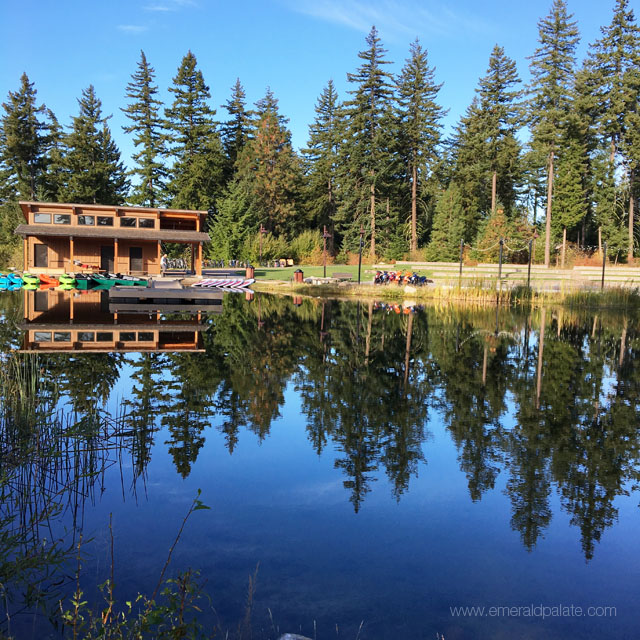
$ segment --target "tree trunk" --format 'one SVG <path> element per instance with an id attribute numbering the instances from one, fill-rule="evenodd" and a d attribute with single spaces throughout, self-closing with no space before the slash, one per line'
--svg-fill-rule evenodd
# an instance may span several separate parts
<path id="1" fill-rule="evenodd" d="M 632 265 L 634 258 L 634 210 L 635 202 L 633 194 L 634 182 L 634 171 L 630 170 L 629 178 L 630 196 L 629 202 L 628 223 L 628 255 L 627 262 Z"/>
<path id="2" fill-rule="evenodd" d="M 552 203 L 553 181 L 554 159 L 554 151 L 551 151 L 549 157 L 548 175 L 547 196 L 546 216 L 545 239 L 545 254 L 544 258 L 545 262 L 545 267 L 550 267 L 550 251 L 551 229 L 551 217 Z"/>
<path id="3" fill-rule="evenodd" d="M 544 306 L 541 311 L 541 319 L 538 346 L 537 382 L 536 395 L 536 408 L 539 409 L 541 390 L 543 355 L 546 318 L 546 309 Z"/>
<path id="4" fill-rule="evenodd" d="M 563 238 L 562 251 L 561 264 L 561 268 L 565 267 L 566 245 L 566 227 L 563 227 Z"/>
<path id="5" fill-rule="evenodd" d="M 598 228 L 598 253 L 601 254 L 602 254 L 602 230 L 600 225 Z"/>
<path id="6" fill-rule="evenodd" d="M 375 215 L 375 185 L 373 182 L 370 187 L 370 223 L 371 227 L 370 246 L 370 256 L 375 259 L 375 254 L 376 228 L 375 224 L 376 220 Z"/>
<path id="7" fill-rule="evenodd" d="M 417 168 L 414 163 L 412 170 L 411 202 L 411 243 L 410 248 L 411 252 L 417 252 Z"/>
<path id="8" fill-rule="evenodd" d="M 408 317 L 408 322 L 406 339 L 405 352 L 404 382 L 404 395 L 406 396 L 407 389 L 408 383 L 410 360 L 411 344 L 412 337 L 413 319 L 413 313 L 410 313 Z"/>
<path id="9" fill-rule="evenodd" d="M 497 173 L 498 172 L 494 171 L 492 177 L 492 182 L 491 205 L 491 209 L 492 213 L 495 212 L 496 206 L 497 184 Z"/>

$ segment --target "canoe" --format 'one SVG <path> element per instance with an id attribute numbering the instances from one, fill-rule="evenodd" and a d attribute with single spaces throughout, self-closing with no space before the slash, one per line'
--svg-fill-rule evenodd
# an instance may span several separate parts
<path id="1" fill-rule="evenodd" d="M 96 285 L 91 274 L 78 274 L 75 278 L 75 288 L 79 290 L 87 290 L 92 288 Z"/>

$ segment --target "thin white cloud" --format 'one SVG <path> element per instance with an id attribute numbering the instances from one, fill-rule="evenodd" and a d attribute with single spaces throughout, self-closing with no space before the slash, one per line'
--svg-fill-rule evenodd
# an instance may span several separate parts
<path id="1" fill-rule="evenodd" d="M 149 4 L 144 7 L 145 11 L 158 12 L 173 12 L 185 8 L 198 6 L 196 0 L 165 0 L 164 2 Z"/>
<path id="2" fill-rule="evenodd" d="M 117 29 L 125 33 L 133 34 L 137 34 L 142 33 L 148 30 L 148 26 L 138 25 L 130 25 L 124 24 L 126 25 L 117 25 Z"/>
<path id="3" fill-rule="evenodd" d="M 485 21 L 477 16 L 458 13 L 438 0 L 433 0 L 428 3 L 420 0 L 372 0 L 368 2 L 363 0 L 285 0 L 286 4 L 293 10 L 308 16 L 352 28 L 367 34 L 373 24 L 388 38 L 404 40 L 423 35 L 450 36 L 458 34 L 483 33 L 489 29 Z"/>

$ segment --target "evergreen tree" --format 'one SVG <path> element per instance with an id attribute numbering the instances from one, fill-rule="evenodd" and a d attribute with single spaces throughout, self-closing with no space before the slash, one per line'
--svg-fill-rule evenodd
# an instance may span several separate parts
<path id="1" fill-rule="evenodd" d="M 455 261 L 459 260 L 460 242 L 465 236 L 465 225 L 461 191 L 453 182 L 440 197 L 436 206 L 432 232 L 430 241 L 425 251 L 425 259 L 431 261 Z"/>
<path id="2" fill-rule="evenodd" d="M 309 129 L 309 140 L 307 148 L 303 150 L 306 176 L 306 205 L 310 214 L 312 226 L 319 228 L 325 225 L 332 229 L 338 204 L 338 156 L 340 141 L 341 124 L 339 118 L 338 96 L 333 81 L 330 79 L 315 105 L 316 119 Z"/>
<path id="3" fill-rule="evenodd" d="M 211 98 L 209 88 L 205 83 L 202 73 L 197 67 L 197 59 L 190 50 L 184 57 L 169 91 L 174 94 L 173 105 L 165 110 L 170 148 L 169 154 L 174 158 L 168 190 L 173 207 L 189 209 L 208 209 L 219 193 L 224 180 L 224 155 L 221 142 L 213 118 L 215 113 L 206 102 Z"/>
<path id="4" fill-rule="evenodd" d="M 4 114 L 0 120 L 0 168 L 2 183 L 0 194 L 1 200 L 14 199 L 36 200 L 39 188 L 41 189 L 48 162 L 47 151 L 51 143 L 52 127 L 52 114 L 44 104 L 37 105 L 37 90 L 24 72 L 20 79 L 21 85 L 16 92 L 9 91 L 7 102 L 3 103 Z"/>
<path id="5" fill-rule="evenodd" d="M 298 206 L 297 202 L 301 179 L 301 171 L 298 157 L 291 145 L 291 135 L 286 126 L 287 120 L 279 113 L 277 100 L 269 88 L 265 97 L 256 103 L 256 120 L 253 128 L 252 137 L 243 150 L 238 160 L 238 175 L 251 195 L 253 209 L 257 224 L 264 224 L 267 229 L 277 234 L 287 234 L 296 230 L 302 223 L 298 216 Z"/>
<path id="6" fill-rule="evenodd" d="M 484 121 L 477 93 L 457 126 L 453 139 L 450 143 L 452 160 L 455 164 L 453 178 L 460 188 L 465 225 L 465 241 L 472 242 L 477 231 L 478 223 L 490 213 L 490 182 L 491 170 L 485 134 Z"/>
<path id="7" fill-rule="evenodd" d="M 637 112 L 640 99 L 640 85 L 638 81 L 637 69 L 640 65 L 640 33 L 632 10 L 628 8 L 628 0 L 616 0 L 611 24 L 601 29 L 602 37 L 591 46 L 587 63 L 594 97 L 592 114 L 597 124 L 598 132 L 604 144 L 609 144 L 609 161 L 615 170 L 619 164 L 623 165 L 629 182 L 628 233 L 628 260 L 633 261 L 634 233 L 635 186 L 636 170 L 631 149 L 633 145 L 630 141 L 635 135 L 633 120 L 629 120 L 629 114 Z"/>
<path id="8" fill-rule="evenodd" d="M 571 98 L 575 71 L 575 52 L 579 39 L 579 33 L 575 22 L 571 21 L 572 15 L 568 14 L 564 0 L 554 0 L 550 14 L 538 22 L 539 38 L 539 46 L 531 58 L 530 68 L 532 80 L 529 90 L 529 120 L 532 132 L 532 146 L 546 157 L 547 173 L 546 229 L 545 234 L 545 265 L 549 266 L 550 261 L 551 225 L 554 165 L 555 157 L 565 130 L 568 116 L 571 110 L 572 102 Z"/>
<path id="9" fill-rule="evenodd" d="M 417 252 L 418 240 L 417 215 L 419 178 L 426 176 L 430 166 L 436 158 L 441 126 L 440 119 L 447 113 L 437 104 L 436 99 L 443 84 L 435 84 L 435 67 L 429 68 L 427 53 L 416 40 L 410 47 L 410 56 L 396 81 L 399 125 L 398 148 L 404 159 L 411 188 L 411 232 L 410 251 Z"/>
<path id="10" fill-rule="evenodd" d="M 83 93 L 79 101 L 79 115 L 73 118 L 72 129 L 64 138 L 65 152 L 62 161 L 67 181 L 62 187 L 62 198 L 68 202 L 111 204 L 123 204 L 129 187 L 124 166 L 120 158 L 120 153 L 111 135 L 107 122 L 108 118 L 103 118 L 101 101 L 96 97 L 94 88 L 91 84 Z"/>
<path id="11" fill-rule="evenodd" d="M 238 77 L 235 84 L 232 88 L 232 93 L 231 97 L 224 106 L 228 112 L 231 119 L 221 125 L 221 135 L 224 148 L 227 156 L 226 174 L 228 181 L 232 177 L 238 157 L 248 140 L 250 127 L 250 112 L 246 110 L 245 105 L 246 94 Z"/>
<path id="12" fill-rule="evenodd" d="M 162 198 L 165 188 L 164 184 L 167 174 L 163 161 L 165 150 L 163 124 L 159 114 L 159 108 L 162 103 L 157 99 L 158 89 L 154 84 L 155 70 L 148 64 L 144 51 L 142 51 L 137 70 L 132 76 L 132 80 L 126 87 L 126 97 L 131 103 L 122 110 L 133 123 L 122 128 L 127 133 L 133 133 L 134 146 L 141 148 L 132 156 L 137 166 L 129 174 L 138 177 L 138 182 L 133 188 L 130 201 L 135 204 L 151 207 L 157 207 Z"/>
<path id="13" fill-rule="evenodd" d="M 517 72 L 515 62 L 506 56 L 502 47 L 495 45 L 490 57 L 487 75 L 479 81 L 480 106 L 485 122 L 485 131 L 489 164 L 491 172 L 491 211 L 495 210 L 498 197 L 507 210 L 511 211 L 515 203 L 516 193 L 516 185 L 518 178 L 519 145 L 515 137 L 520 125 L 520 105 L 517 101 L 521 95 L 520 91 L 514 88 L 520 81 Z M 501 180 L 498 187 L 498 174 Z"/>
<path id="14" fill-rule="evenodd" d="M 241 249 L 249 233 L 256 228 L 253 209 L 251 205 L 251 197 L 246 188 L 246 184 L 240 180 L 234 180 L 228 187 L 224 197 L 219 201 L 217 209 L 217 216 L 209 231 L 211 242 L 208 248 L 208 253 L 211 258 L 228 260 L 237 259 L 240 255 Z"/>
<path id="15" fill-rule="evenodd" d="M 366 38 L 368 48 L 357 55 L 363 62 L 356 72 L 347 74 L 347 80 L 357 86 L 350 93 L 353 97 L 345 103 L 343 117 L 346 123 L 345 142 L 342 147 L 345 176 L 345 189 L 351 197 L 342 204 L 342 222 L 347 233 L 356 234 L 362 217 L 368 216 L 369 224 L 370 256 L 376 256 L 377 229 L 376 200 L 381 190 L 379 178 L 387 177 L 394 159 L 390 151 L 391 141 L 393 136 L 391 103 L 392 97 L 392 77 L 383 67 L 391 62 L 384 59 L 385 51 L 374 25 Z"/>
<path id="16" fill-rule="evenodd" d="M 558 158 L 554 194 L 552 205 L 552 228 L 556 239 L 562 232 L 562 242 L 561 267 L 565 266 L 567 231 L 573 229 L 583 218 L 586 213 L 584 183 L 585 162 L 586 154 L 579 135 L 574 126 L 570 126 L 567 130 L 566 139 L 562 141 L 562 150 Z"/>
<path id="17" fill-rule="evenodd" d="M 499 200 L 510 215 L 514 212 L 519 182 L 522 180 L 519 161 L 520 149 L 516 134 L 520 126 L 520 106 L 518 102 L 520 91 L 514 88 L 519 82 L 515 63 L 505 55 L 503 48 L 496 45 L 492 51 L 486 75 L 479 82 L 474 100 L 458 127 L 455 144 L 457 150 L 456 179 L 462 185 L 466 196 L 465 203 L 469 216 L 485 218 L 493 212 Z"/>

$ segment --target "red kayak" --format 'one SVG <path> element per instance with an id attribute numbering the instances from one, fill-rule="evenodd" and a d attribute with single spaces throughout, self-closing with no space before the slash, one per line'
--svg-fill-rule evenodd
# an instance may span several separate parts
<path id="1" fill-rule="evenodd" d="M 57 286 L 59 285 L 59 280 L 56 278 L 52 276 L 44 274 L 39 274 L 40 283 L 44 285 Z"/>

